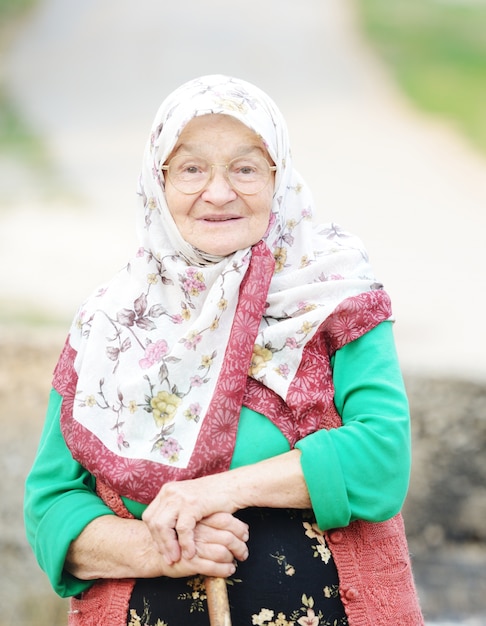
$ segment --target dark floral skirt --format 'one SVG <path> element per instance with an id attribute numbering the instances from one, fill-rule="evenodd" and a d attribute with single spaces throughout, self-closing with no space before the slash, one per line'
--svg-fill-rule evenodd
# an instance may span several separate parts
<path id="1" fill-rule="evenodd" d="M 247 509 L 238 513 L 238 517 L 248 523 L 250 528 L 249 557 L 244 563 L 239 563 L 236 573 L 227 580 L 232 626 L 347 626 L 348 622 L 340 599 L 338 574 L 330 551 L 322 534 L 318 529 L 311 512 L 307 511 L 271 509 Z M 131 598 L 127 626 L 208 626 L 209 622 L 203 576 L 176 579 L 164 578 L 138 580 Z"/>

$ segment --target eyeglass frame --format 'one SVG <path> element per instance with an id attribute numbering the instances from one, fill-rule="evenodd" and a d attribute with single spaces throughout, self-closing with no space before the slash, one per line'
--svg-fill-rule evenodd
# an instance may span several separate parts
<path id="1" fill-rule="evenodd" d="M 229 165 L 234 162 L 243 157 L 236 157 L 225 164 L 223 163 L 210 163 L 201 157 L 202 160 L 206 161 L 207 165 L 211 167 L 211 173 L 206 183 L 201 188 L 196 191 L 190 192 L 183 191 L 176 186 L 171 179 L 169 172 L 170 165 L 173 159 L 183 155 L 174 155 L 167 164 L 160 166 L 160 170 L 167 173 L 167 175 L 173 186 L 181 193 L 188 195 L 193 195 L 203 192 L 211 182 L 214 176 L 214 167 L 225 167 L 225 175 L 226 179 L 233 190 L 244 195 L 255 195 L 261 192 L 268 184 L 271 172 L 277 171 L 277 165 L 271 165 L 264 156 L 260 157 L 268 166 L 268 178 L 264 186 L 257 191 L 249 193 L 242 191 L 234 185 L 230 177 L 228 170 Z"/>

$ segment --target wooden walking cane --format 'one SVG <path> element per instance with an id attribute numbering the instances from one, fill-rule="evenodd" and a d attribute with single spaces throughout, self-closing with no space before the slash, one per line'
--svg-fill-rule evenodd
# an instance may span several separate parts
<path id="1" fill-rule="evenodd" d="M 208 609 L 210 622 L 210 626 L 231 626 L 231 618 L 227 590 L 226 579 L 221 577 L 211 577 L 207 576 L 205 579 L 205 585 Z"/>

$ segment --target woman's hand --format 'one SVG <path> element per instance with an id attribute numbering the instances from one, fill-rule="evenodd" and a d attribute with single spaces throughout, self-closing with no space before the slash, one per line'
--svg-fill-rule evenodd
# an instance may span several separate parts
<path id="1" fill-rule="evenodd" d="M 232 514 L 238 510 L 249 507 L 298 508 L 309 508 L 311 505 L 300 462 L 300 453 L 297 449 L 287 453 L 250 465 L 220 473 L 189 480 L 166 483 L 145 511 L 142 518 L 150 530 L 153 540 L 169 565 L 177 563 L 181 558 L 191 560 L 197 554 L 196 547 L 195 530 L 198 522 L 217 513 L 225 513 Z"/>
<path id="2" fill-rule="evenodd" d="M 169 564 L 174 564 L 181 559 L 192 560 L 198 553 L 196 530 L 198 525 L 202 520 L 212 528 L 221 532 L 226 530 L 222 523 L 232 522 L 227 530 L 232 533 L 235 538 L 242 538 L 247 530 L 246 526 L 231 515 L 237 508 L 233 502 L 223 494 L 223 487 L 218 475 L 214 475 L 192 480 L 173 482 L 165 484 L 143 514 L 142 519 L 146 523 L 159 550 Z"/>
<path id="3" fill-rule="evenodd" d="M 195 554 L 191 559 L 182 558 L 168 566 L 169 576 L 174 577 L 187 576 L 195 574 L 201 574 L 210 576 L 229 577 L 236 571 L 235 559 L 243 562 L 248 556 L 248 549 L 246 543 L 249 537 L 247 525 L 228 513 L 216 513 L 198 522 L 194 530 Z"/>

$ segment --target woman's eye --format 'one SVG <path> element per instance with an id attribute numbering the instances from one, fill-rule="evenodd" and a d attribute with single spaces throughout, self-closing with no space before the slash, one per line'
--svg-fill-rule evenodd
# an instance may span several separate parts
<path id="1" fill-rule="evenodd" d="M 238 175 L 245 176 L 253 175 L 256 173 L 257 169 L 254 164 L 246 163 L 242 164 L 236 164 L 233 169 L 233 172 Z"/>
<path id="2" fill-rule="evenodd" d="M 177 164 L 176 172 L 181 175 L 188 176 L 192 176 L 203 173 L 207 171 L 207 167 L 204 163 L 200 163 L 196 161 L 185 161 Z"/>

